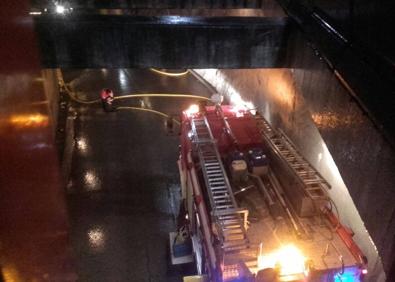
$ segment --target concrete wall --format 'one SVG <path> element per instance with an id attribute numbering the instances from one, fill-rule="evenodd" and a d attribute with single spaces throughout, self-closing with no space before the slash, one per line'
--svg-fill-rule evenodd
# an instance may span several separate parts
<path id="1" fill-rule="evenodd" d="M 386 140 L 379 129 L 375 127 L 368 117 L 338 80 L 328 69 L 313 53 L 302 40 L 298 40 L 294 48 L 299 51 L 295 60 L 304 64 L 304 68 L 294 70 L 294 78 L 306 101 L 312 117 L 328 147 L 334 159 L 365 224 L 374 241 L 383 260 L 385 270 L 387 274 L 394 265 L 395 207 L 393 198 L 395 195 L 394 185 L 395 179 L 395 154 L 394 149 Z M 371 93 L 373 97 L 375 93 Z"/>
<path id="2" fill-rule="evenodd" d="M 35 25 L 41 49 L 41 57 L 42 65 L 47 68 L 136 68 L 157 67 L 161 68 L 244 67 L 284 67 L 286 63 L 286 58 L 288 30 L 288 17 L 216 17 L 176 18 L 170 16 L 150 17 L 142 17 L 88 14 L 82 14 L 77 16 L 58 17 L 49 15 L 45 15 L 35 18 Z"/>
<path id="3" fill-rule="evenodd" d="M 369 281 L 384 281 L 385 277 L 378 251 L 388 272 L 392 262 L 391 252 L 393 235 L 395 231 L 391 225 L 393 218 L 393 205 L 392 197 L 394 193 L 391 184 L 394 180 L 394 153 L 378 131 L 374 127 L 371 122 L 324 64 L 314 54 L 310 48 L 301 46 L 299 52 L 295 52 L 300 60 L 308 67 L 299 69 L 218 70 L 214 69 L 196 70 L 196 72 L 232 101 L 244 101 L 252 103 L 274 127 L 283 129 L 300 149 L 302 153 L 319 171 L 333 187 L 329 193 L 336 202 L 341 215 L 341 220 L 355 232 L 355 239 L 369 259 Z"/>

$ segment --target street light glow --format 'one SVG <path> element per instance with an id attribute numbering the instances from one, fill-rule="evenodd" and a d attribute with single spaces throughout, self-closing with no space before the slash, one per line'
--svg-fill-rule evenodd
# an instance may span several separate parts
<path id="1" fill-rule="evenodd" d="M 61 5 L 56 5 L 56 10 L 55 8 L 56 12 L 56 13 L 60 14 L 64 14 L 65 12 L 65 7 Z"/>

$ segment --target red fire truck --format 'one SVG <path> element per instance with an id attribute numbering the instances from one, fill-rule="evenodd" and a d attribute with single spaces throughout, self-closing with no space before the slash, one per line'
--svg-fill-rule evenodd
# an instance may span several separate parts
<path id="1" fill-rule="evenodd" d="M 262 116 L 240 107 L 233 107 L 218 104 L 214 106 L 194 105 L 182 113 L 180 156 L 178 162 L 181 180 L 182 196 L 179 230 L 170 234 L 172 264 L 184 263 L 191 261 L 196 264 L 197 281 L 253 281 L 257 282 L 280 281 L 362 281 L 367 271 L 367 259 L 352 238 L 353 233 L 339 222 L 334 202 L 330 198 L 327 192 L 330 186 L 316 170 L 303 158 L 289 138 L 281 131 L 274 130 Z"/>

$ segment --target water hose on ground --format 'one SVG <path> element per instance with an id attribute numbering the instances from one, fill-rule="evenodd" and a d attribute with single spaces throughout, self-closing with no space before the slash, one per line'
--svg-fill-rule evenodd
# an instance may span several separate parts
<path id="1" fill-rule="evenodd" d="M 186 71 L 177 73 L 161 71 L 157 69 L 153 68 L 150 68 L 151 71 L 165 76 L 173 77 L 177 77 L 187 75 L 190 71 L 187 69 Z"/>
<path id="2" fill-rule="evenodd" d="M 202 100 L 211 101 L 210 98 L 205 97 L 196 95 L 185 94 L 167 93 L 145 93 L 143 94 L 131 94 L 119 96 L 114 97 L 114 100 L 130 99 L 135 98 L 149 97 L 170 98 L 189 98 Z M 67 93 L 71 99 L 79 103 L 86 104 L 91 104 L 98 103 L 102 100 L 101 99 L 89 100 L 82 100 L 78 98 L 77 98 L 72 94 L 73 92 L 69 90 L 67 86 L 65 84 L 65 88 Z"/>
<path id="3" fill-rule="evenodd" d="M 174 98 L 189 98 L 198 99 L 202 100 L 211 101 L 211 99 L 206 97 L 196 95 L 186 94 L 166 93 L 145 93 L 143 94 L 133 94 L 118 96 L 114 97 L 114 100 L 118 100 L 131 98 L 148 97 L 155 97 Z"/>
<path id="4" fill-rule="evenodd" d="M 168 93 L 145 93 L 141 94 L 131 94 L 119 96 L 114 97 L 114 100 L 128 99 L 146 97 L 152 97 L 173 98 L 187 98 L 198 99 L 202 100 L 211 101 L 211 99 L 206 97 L 195 95 L 188 94 Z M 64 82 L 62 73 L 60 69 L 57 69 L 57 75 L 60 86 L 64 88 L 66 92 L 72 100 L 82 104 L 89 104 L 100 103 L 101 99 L 88 100 L 84 100 L 77 98 L 72 89 Z M 186 74 L 190 71 L 188 70 L 182 74 Z M 151 69 L 157 72 L 162 72 L 154 69 Z M 181 72 L 176 75 L 180 76 Z"/>
<path id="5" fill-rule="evenodd" d="M 145 93 L 143 94 L 133 94 L 125 95 L 114 97 L 114 100 L 128 99 L 131 98 L 152 97 L 173 98 L 190 98 L 211 101 L 209 98 L 201 96 L 196 95 L 184 94 L 162 93 Z M 70 98 L 76 102 L 83 104 L 92 104 L 99 103 L 102 99 L 88 100 L 83 100 L 78 98 L 74 95 L 74 91 L 70 89 L 70 87 L 64 82 L 62 73 L 60 69 L 57 69 L 57 75 L 60 86 L 64 88 L 65 92 L 67 93 Z M 176 124 L 180 125 L 179 121 L 164 113 L 156 110 L 138 107 L 125 106 L 123 107 L 119 107 L 115 109 L 120 110 L 131 110 L 147 112 L 153 113 L 169 119 L 170 117 Z M 190 72 L 188 70 L 182 73 L 168 73 L 160 71 L 155 69 L 150 69 L 153 71 L 164 75 L 175 76 L 180 76 L 185 75 Z"/>

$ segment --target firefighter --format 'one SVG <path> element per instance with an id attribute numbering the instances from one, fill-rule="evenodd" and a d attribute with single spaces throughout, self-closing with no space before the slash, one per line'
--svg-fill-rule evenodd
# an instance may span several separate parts
<path id="1" fill-rule="evenodd" d="M 113 91 L 110 89 L 106 88 L 101 91 L 101 98 L 103 110 L 106 112 L 110 112 L 114 111 L 113 103 L 114 97 Z"/>

